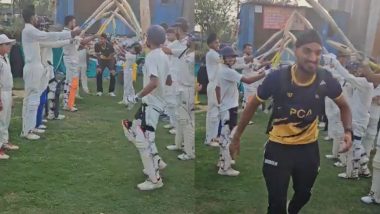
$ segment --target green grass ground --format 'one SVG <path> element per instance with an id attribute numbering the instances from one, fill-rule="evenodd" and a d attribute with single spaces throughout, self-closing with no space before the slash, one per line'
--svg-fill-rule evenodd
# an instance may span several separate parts
<path id="1" fill-rule="evenodd" d="M 119 214 L 132 213 L 167 213 L 171 214 L 182 213 L 194 213 L 194 193 L 194 161 L 181 162 L 176 159 L 177 153 L 169 151 L 163 148 L 174 141 L 174 137 L 168 134 L 160 127 L 157 136 L 158 147 L 161 155 L 168 164 L 168 168 L 163 172 L 165 186 L 161 189 L 153 192 L 140 192 L 135 186 L 146 179 L 141 170 L 142 165 L 135 147 L 126 141 L 120 123 L 122 119 L 131 118 L 134 111 L 130 112 L 116 103 L 121 100 L 121 88 L 118 84 L 117 98 L 112 98 L 108 96 L 98 97 L 89 95 L 83 100 L 78 101 L 79 113 L 64 113 L 68 117 L 63 121 L 52 121 L 48 123 L 48 130 L 41 140 L 36 142 L 30 142 L 20 139 L 22 99 L 17 99 L 11 123 L 10 133 L 12 142 L 20 146 L 20 151 L 8 152 L 12 159 L 5 161 L 0 161 L 0 214 L 29 214 L 92 213 Z M 16 79 L 15 84 L 18 88 L 22 87 L 22 81 Z M 94 92 L 94 79 L 90 85 Z M 109 88 L 107 83 L 104 88 Z"/>
<path id="2" fill-rule="evenodd" d="M 261 214 L 266 213 L 267 195 L 261 169 L 264 142 L 267 137 L 263 134 L 268 116 L 259 112 L 255 120 L 256 124 L 248 128 L 243 138 L 241 155 L 237 161 L 236 167 L 242 174 L 235 178 L 218 176 L 215 165 L 218 155 L 218 149 L 206 147 L 202 144 L 205 136 L 205 113 L 196 114 L 196 143 L 197 161 L 181 162 L 176 159 L 177 153 L 168 151 L 164 147 L 173 141 L 174 137 L 169 135 L 161 127 L 158 131 L 157 138 L 160 154 L 169 165 L 163 173 L 165 187 L 153 192 L 139 192 L 135 186 L 145 178 L 141 171 L 142 167 L 136 149 L 124 138 L 120 123 L 120 119 L 130 118 L 135 110 L 128 112 L 116 103 L 121 99 L 121 89 L 119 85 L 117 98 L 88 96 L 78 101 L 79 113 L 65 113 L 68 118 L 64 121 L 50 121 L 48 131 L 39 142 L 29 142 L 18 137 L 21 126 L 21 99 L 17 99 L 11 123 L 11 141 L 21 146 L 20 151 L 10 152 L 11 159 L 7 161 L 0 161 L 0 214 L 35 214 L 86 213 L 125 214 L 145 213 L 166 214 L 207 213 L 236 214 L 240 213 Z M 321 158 L 321 171 L 314 189 L 312 199 L 302 212 L 308 214 L 334 214 L 365 213 L 372 214 L 379 213 L 379 206 L 366 206 L 360 203 L 359 198 L 367 193 L 370 187 L 371 179 L 362 179 L 357 182 L 339 180 L 336 176 L 341 170 L 333 167 L 331 161 Z M 321 141 L 321 156 L 329 152 L 331 144 Z M 20 89 L 23 83 L 17 80 L 15 85 Z M 94 90 L 94 81 L 90 85 Z M 206 97 L 201 97 L 203 103 Z"/>
<path id="3" fill-rule="evenodd" d="M 196 213 L 205 214 L 233 213 L 246 214 L 262 214 L 266 213 L 267 205 L 267 193 L 264 179 L 262 173 L 262 168 L 264 145 L 267 138 L 265 132 L 268 116 L 259 111 L 254 118 L 255 124 L 247 127 L 241 142 L 241 153 L 235 168 L 242 173 L 237 177 L 224 177 L 218 175 L 216 166 L 218 155 L 218 149 L 207 147 L 202 144 L 205 134 L 205 113 L 196 115 L 196 149 L 197 155 L 195 175 L 196 191 Z M 352 213 L 369 214 L 373 214 L 380 213 L 380 207 L 375 205 L 368 206 L 361 203 L 360 198 L 368 193 L 371 183 L 371 179 L 362 179 L 358 181 L 341 180 L 337 176 L 337 174 L 344 171 L 340 168 L 336 168 L 332 165 L 332 161 L 326 160 L 323 156 L 331 151 L 331 143 L 322 140 L 320 141 L 321 161 L 321 169 L 315 185 L 313 189 L 313 194 L 311 200 L 301 212 L 303 214 L 348 214 Z M 292 194 L 291 183 L 289 189 L 288 200 Z M 201 101 L 205 101 L 205 97 L 201 97 Z M 324 136 L 323 131 L 320 136 Z"/>

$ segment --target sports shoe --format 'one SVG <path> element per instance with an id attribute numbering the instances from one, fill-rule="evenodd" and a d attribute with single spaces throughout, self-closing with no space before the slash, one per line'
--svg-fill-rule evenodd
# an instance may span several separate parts
<path id="1" fill-rule="evenodd" d="M 124 100 L 120 101 L 117 103 L 120 105 L 126 105 L 126 102 L 125 104 Z"/>
<path id="2" fill-rule="evenodd" d="M 73 112 L 75 112 L 79 110 L 75 107 L 70 108 L 66 106 L 62 108 L 64 109 L 62 110 Z"/>
<path id="3" fill-rule="evenodd" d="M 349 176 L 345 173 L 339 173 L 338 176 L 340 178 L 349 179 L 358 180 L 359 178 L 358 174 L 356 173 L 352 173 L 357 175 L 352 176 Z"/>
<path id="4" fill-rule="evenodd" d="M 137 185 L 137 188 L 140 190 L 144 191 L 148 191 L 156 189 L 163 187 L 163 183 L 161 178 L 155 183 L 154 183 L 148 179 L 144 182 Z"/>
<path id="5" fill-rule="evenodd" d="M 240 173 L 240 172 L 231 168 L 227 169 L 229 170 L 224 170 L 221 168 L 219 168 L 218 174 L 221 175 L 230 176 L 234 176 L 234 177 L 239 175 Z"/>
<path id="6" fill-rule="evenodd" d="M 187 160 L 191 160 L 195 159 L 195 157 L 187 155 L 187 154 L 184 153 L 179 155 L 176 157 L 180 160 L 186 161 Z"/>
<path id="7" fill-rule="evenodd" d="M 75 98 L 81 100 L 83 99 L 83 97 L 79 95 L 76 95 Z"/>
<path id="8" fill-rule="evenodd" d="M 248 125 L 253 125 L 255 123 L 253 121 L 249 121 Z"/>
<path id="9" fill-rule="evenodd" d="M 175 135 L 176 135 L 176 130 L 173 128 L 174 129 L 170 129 L 169 132 L 170 134 Z"/>
<path id="10" fill-rule="evenodd" d="M 3 145 L 3 148 L 9 150 L 18 150 L 19 148 L 19 146 L 9 143 L 7 143 Z"/>
<path id="11" fill-rule="evenodd" d="M 182 149 L 177 146 L 178 145 L 173 144 L 171 145 L 166 146 L 167 149 L 171 151 L 177 151 Z"/>
<path id="12" fill-rule="evenodd" d="M 53 119 L 57 120 L 61 120 L 65 119 L 65 115 L 59 115 Z"/>
<path id="13" fill-rule="evenodd" d="M 0 160 L 5 160 L 9 159 L 9 155 L 5 154 L 4 148 L 3 150 L 1 147 L 0 152 Z"/>
<path id="14" fill-rule="evenodd" d="M 325 122 L 320 122 L 318 126 L 318 127 L 322 129 L 325 128 L 326 124 Z"/>
<path id="15" fill-rule="evenodd" d="M 116 96 L 114 92 L 110 92 L 109 95 L 109 96 L 113 97 L 117 97 Z"/>
<path id="16" fill-rule="evenodd" d="M 43 119 L 42 121 L 43 123 L 47 123 L 49 121 L 47 119 Z"/>
<path id="17" fill-rule="evenodd" d="M 337 159 L 338 157 L 331 154 L 329 154 L 324 156 L 328 159 Z"/>
<path id="18" fill-rule="evenodd" d="M 40 139 L 40 136 L 31 132 L 26 135 L 21 136 L 29 140 L 36 140 Z"/>
<path id="19" fill-rule="evenodd" d="M 47 126 L 42 124 L 39 126 L 38 125 L 38 129 L 47 129 Z"/>
<path id="20" fill-rule="evenodd" d="M 372 177 L 371 176 L 371 173 L 368 167 L 364 167 L 366 168 L 361 169 L 359 173 L 359 177 L 368 178 Z"/>
<path id="21" fill-rule="evenodd" d="M 334 165 L 336 167 L 343 167 L 341 168 L 346 167 L 346 164 L 343 163 L 339 161 L 337 162 L 335 162 Z"/>
<path id="22" fill-rule="evenodd" d="M 380 203 L 376 202 L 375 198 L 374 197 L 374 192 L 370 191 L 372 192 L 368 193 L 370 194 L 361 198 L 361 201 L 366 204 L 380 204 Z"/>
<path id="23" fill-rule="evenodd" d="M 163 128 L 167 129 L 171 129 L 174 128 L 171 124 L 167 124 L 163 126 Z"/>
<path id="24" fill-rule="evenodd" d="M 90 94 L 90 92 L 88 88 L 83 88 L 83 90 L 86 94 Z"/>
<path id="25" fill-rule="evenodd" d="M 206 143 L 205 141 L 205 145 L 212 147 L 219 147 L 219 141 L 216 139 L 212 139 L 210 143 Z"/>
<path id="26" fill-rule="evenodd" d="M 333 139 L 329 136 L 325 136 L 323 139 L 326 141 L 329 141 Z"/>
<path id="27" fill-rule="evenodd" d="M 103 93 L 101 92 L 97 92 L 96 96 L 102 96 Z"/>
<path id="28" fill-rule="evenodd" d="M 45 130 L 37 128 L 33 129 L 33 132 L 36 133 L 41 134 L 47 132 Z"/>

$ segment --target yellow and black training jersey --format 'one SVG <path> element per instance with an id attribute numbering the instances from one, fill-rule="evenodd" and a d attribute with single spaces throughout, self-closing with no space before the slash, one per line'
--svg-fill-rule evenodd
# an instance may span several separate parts
<path id="1" fill-rule="evenodd" d="M 290 145 L 296 145 L 312 143 L 318 140 L 318 118 L 321 114 L 324 107 L 324 98 L 327 96 L 332 99 L 338 99 L 342 94 L 342 88 L 336 79 L 328 72 L 320 69 L 308 83 L 302 83 L 298 82 L 295 76 L 295 65 L 280 69 L 269 74 L 262 84 L 258 87 L 257 97 L 261 102 L 272 97 L 274 105 L 273 112 L 273 121 L 272 128 L 269 133 L 269 140 L 278 143 Z M 321 88 L 325 88 L 324 93 L 320 94 Z"/>

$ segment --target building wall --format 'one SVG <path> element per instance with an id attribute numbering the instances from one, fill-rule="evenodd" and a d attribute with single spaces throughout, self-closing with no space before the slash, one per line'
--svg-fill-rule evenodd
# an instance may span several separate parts
<path id="1" fill-rule="evenodd" d="M 189 7 L 189 2 L 194 2 L 194 0 L 150 0 L 151 16 L 151 24 L 160 24 L 164 22 L 169 24 L 173 24 L 176 18 L 184 15 L 191 16 L 188 10 L 193 8 Z M 65 15 L 75 15 L 79 24 L 82 24 L 100 5 L 105 0 L 91 0 L 91 4 L 89 4 L 89 0 L 58 0 L 57 5 L 57 16 L 56 18 L 57 22 L 63 24 Z M 116 34 L 122 34 L 124 35 L 132 33 L 122 22 L 116 19 Z M 139 0 L 128 0 L 138 20 L 140 17 L 140 5 Z M 99 23 L 89 30 L 93 33 L 99 28 L 100 24 Z M 111 24 L 105 32 L 112 33 L 114 30 Z M 188 8 L 186 13 L 184 12 L 184 8 Z M 186 4 L 183 2 L 188 1 Z"/>

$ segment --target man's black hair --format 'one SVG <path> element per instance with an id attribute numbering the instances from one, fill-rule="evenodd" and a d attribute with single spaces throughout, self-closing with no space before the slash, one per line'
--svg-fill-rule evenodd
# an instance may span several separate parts
<path id="1" fill-rule="evenodd" d="M 64 21 L 64 25 L 67 26 L 71 21 L 75 19 L 75 17 L 71 15 L 69 15 L 65 17 Z"/>
<path id="2" fill-rule="evenodd" d="M 218 39 L 217 34 L 216 33 L 212 33 L 208 36 L 207 41 L 207 43 L 208 45 L 212 43 Z"/>
<path id="3" fill-rule="evenodd" d="M 35 14 L 35 9 L 34 5 L 29 5 L 23 9 L 22 14 L 23 18 L 25 22 L 26 23 L 30 23 L 32 18 Z"/>
<path id="4" fill-rule="evenodd" d="M 248 47 L 253 47 L 253 45 L 249 43 L 247 43 L 243 45 L 243 49 L 247 48 Z"/>

